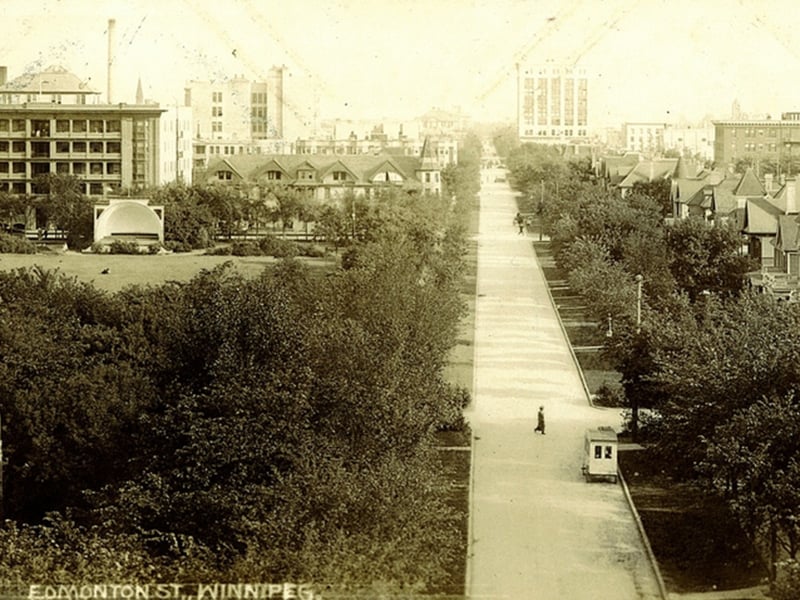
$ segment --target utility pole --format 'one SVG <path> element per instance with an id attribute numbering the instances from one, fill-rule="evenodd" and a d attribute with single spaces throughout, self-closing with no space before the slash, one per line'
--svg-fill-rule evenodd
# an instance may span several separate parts
<path id="1" fill-rule="evenodd" d="M 642 290 L 642 285 L 643 277 L 640 273 L 635 276 L 635 280 L 637 285 L 637 302 L 636 325 L 636 332 L 638 335 L 641 331 L 641 312 Z"/>

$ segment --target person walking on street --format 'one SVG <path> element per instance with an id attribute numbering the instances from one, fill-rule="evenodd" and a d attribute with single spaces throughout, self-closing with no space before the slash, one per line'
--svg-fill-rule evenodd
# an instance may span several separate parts
<path id="1" fill-rule="evenodd" d="M 544 407 L 540 406 L 537 416 L 537 425 L 534 431 L 537 432 L 541 432 L 542 435 L 545 435 L 545 426 Z"/>
<path id="2" fill-rule="evenodd" d="M 515 220 L 516 224 L 517 224 L 519 229 L 518 234 L 523 234 L 524 233 L 524 229 L 525 221 L 520 212 L 519 214 L 519 211 L 516 215 Z"/>

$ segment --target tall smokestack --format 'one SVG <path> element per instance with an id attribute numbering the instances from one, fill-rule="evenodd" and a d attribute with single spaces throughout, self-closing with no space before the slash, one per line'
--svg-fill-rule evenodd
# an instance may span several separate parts
<path id="1" fill-rule="evenodd" d="M 107 58 L 108 62 L 107 67 L 107 103 L 113 103 L 113 77 L 112 77 L 114 57 L 115 35 L 115 19 L 108 19 L 108 29 L 107 33 L 108 37 L 108 47 Z"/>
<path id="2" fill-rule="evenodd" d="M 284 72 L 285 66 L 277 67 L 273 66 L 269 71 L 267 81 L 267 117 L 272 130 L 270 137 L 281 139 L 284 137 L 283 124 L 283 116 L 284 102 L 283 98 Z"/>
<path id="3" fill-rule="evenodd" d="M 0 85 L 5 85 L 7 81 L 7 67 L 5 66 L 0 66 Z"/>

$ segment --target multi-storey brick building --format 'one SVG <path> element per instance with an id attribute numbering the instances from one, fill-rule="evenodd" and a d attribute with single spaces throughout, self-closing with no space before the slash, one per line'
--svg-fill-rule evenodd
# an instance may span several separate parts
<path id="1" fill-rule="evenodd" d="M 25 75 L 9 82 L 5 82 L 5 69 L 0 69 L 0 191 L 23 194 L 37 194 L 36 179 L 39 175 L 54 173 L 77 176 L 83 183 L 88 195 L 101 195 L 110 189 L 137 189 L 156 185 L 160 182 L 159 143 L 159 119 L 164 110 L 155 105 L 97 104 L 98 94 L 86 86 L 74 75 L 61 68 L 52 67 L 43 72 Z"/>
<path id="2" fill-rule="evenodd" d="M 714 161 L 719 165 L 733 164 L 742 159 L 750 159 L 753 163 L 768 161 L 781 163 L 789 159 L 790 162 L 800 159 L 800 112 L 790 112 L 782 114 L 780 119 L 737 120 L 725 120 L 713 121 L 714 129 Z"/>

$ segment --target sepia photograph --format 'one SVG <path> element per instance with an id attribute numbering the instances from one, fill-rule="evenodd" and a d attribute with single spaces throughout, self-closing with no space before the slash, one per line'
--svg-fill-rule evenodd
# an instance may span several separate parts
<path id="1" fill-rule="evenodd" d="M 0 0 L 0 354 L 0 600 L 800 600 L 800 101 L 800 47 L 794 2 L 777 0 Z"/>

